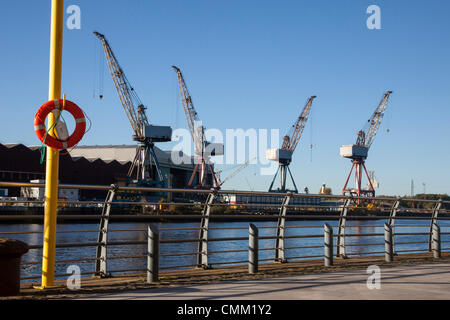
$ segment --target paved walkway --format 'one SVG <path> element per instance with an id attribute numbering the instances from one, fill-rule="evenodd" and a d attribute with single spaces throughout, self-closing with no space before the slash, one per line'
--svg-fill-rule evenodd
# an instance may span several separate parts
<path id="1" fill-rule="evenodd" d="M 378 299 L 395 300 L 399 299 L 404 300 L 419 299 L 434 300 L 441 299 L 450 300 L 450 263 L 435 263 L 431 264 L 388 267 L 381 267 L 381 288 L 369 290 L 367 284 L 369 275 L 366 270 L 352 271 L 343 271 L 328 273 L 283 277 L 267 279 L 225 282 L 214 284 L 169 287 L 139 290 L 107 295 L 96 295 L 87 299 L 132 299 L 171 300 L 198 300 L 217 299 L 240 300 L 319 300 L 326 299 L 337 300 L 341 299 L 348 300 L 373 300 Z"/>

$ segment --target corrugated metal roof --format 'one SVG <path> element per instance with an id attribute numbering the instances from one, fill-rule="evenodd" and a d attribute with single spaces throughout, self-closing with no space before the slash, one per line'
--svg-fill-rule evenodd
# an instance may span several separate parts
<path id="1" fill-rule="evenodd" d="M 78 146 L 70 152 L 70 155 L 74 161 L 85 159 L 91 163 L 99 160 L 108 164 L 116 161 L 122 165 L 133 161 L 136 154 L 136 145 L 95 145 L 91 146 Z M 188 156 L 179 151 L 178 157 L 182 158 L 186 164 L 175 165 L 172 161 L 172 151 L 164 151 L 155 146 L 154 149 L 159 162 L 162 167 L 172 167 L 186 169 L 192 169 L 194 165 L 193 157 Z M 0 144 L 9 149 L 16 148 L 27 148 L 33 151 L 39 150 L 42 146 L 28 146 L 18 143 L 12 143 L 8 144 Z"/>
<path id="2" fill-rule="evenodd" d="M 71 157 L 83 157 L 91 161 L 94 159 L 100 159 L 104 161 L 111 161 L 115 160 L 121 163 L 131 162 L 134 160 L 136 153 L 136 145 L 97 145 L 93 146 L 80 146 L 71 151 Z M 193 158 L 183 154 L 181 151 L 176 151 L 179 152 L 178 156 L 183 158 L 186 164 L 176 165 L 172 162 L 172 151 L 164 151 L 155 146 L 154 149 L 160 165 L 164 167 L 169 167 L 191 168 L 193 165 Z"/>

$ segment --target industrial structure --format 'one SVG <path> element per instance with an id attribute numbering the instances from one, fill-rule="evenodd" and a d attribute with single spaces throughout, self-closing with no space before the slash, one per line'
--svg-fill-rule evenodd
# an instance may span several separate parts
<path id="1" fill-rule="evenodd" d="M 368 121 L 367 125 L 367 129 L 363 129 L 358 132 L 357 137 L 356 144 L 352 145 L 347 145 L 341 146 L 340 151 L 341 157 L 347 158 L 352 160 L 352 167 L 346 181 L 342 191 L 342 195 L 375 197 L 375 191 L 373 183 L 374 181 L 374 176 L 370 177 L 365 165 L 365 161 L 368 156 L 368 152 L 372 144 L 380 126 L 386 110 L 389 97 L 392 93 L 392 91 L 387 91 L 372 116 Z M 348 187 L 349 181 L 352 175 L 354 169 L 355 173 L 355 179 L 356 185 L 353 189 Z M 362 187 L 363 170 L 367 178 L 368 183 L 367 189 Z"/>
<path id="2" fill-rule="evenodd" d="M 253 158 L 223 180 L 215 170 L 210 158 L 224 155 L 224 144 L 208 142 L 205 133 L 206 129 L 200 120 L 181 70 L 177 66 L 172 66 L 176 73 L 183 108 L 194 147 L 194 156 L 182 156 L 186 160 L 181 164 L 173 164 L 172 153 L 155 147 L 155 142 L 171 142 L 172 130 L 169 126 L 157 126 L 150 123 L 145 107 L 127 78 L 108 42 L 103 34 L 94 31 L 95 36 L 100 39 L 112 79 L 122 105 L 133 131 L 133 139 L 138 146 L 81 146 L 70 151 L 70 156 L 61 157 L 62 167 L 74 168 L 91 166 L 92 179 L 81 179 L 81 175 L 71 174 L 66 169 L 60 176 L 64 175 L 63 182 L 94 184 L 100 183 L 162 188 L 173 188 L 220 189 L 222 185 L 247 167 Z M 365 164 L 369 150 L 379 129 L 386 110 L 388 101 L 392 91 L 387 91 L 367 124 L 368 128 L 358 131 L 356 144 L 340 146 L 340 156 L 352 160 L 352 166 L 342 191 L 343 195 L 375 197 L 375 188 L 378 184 L 373 171 L 367 171 Z M 312 105 L 316 96 L 311 96 L 291 129 L 283 138 L 282 147 L 265 151 L 267 160 L 278 162 L 278 169 L 273 178 L 269 187 L 269 192 L 299 192 L 290 168 L 293 154 L 300 141 L 311 112 Z M 45 176 L 43 168 L 34 164 L 10 161 L 0 169 L 0 180 L 26 182 L 33 180 L 43 180 Z M 20 145 L 0 145 L 0 153 L 9 154 L 19 153 L 24 154 L 33 153 L 33 160 L 36 155 L 37 147 L 27 147 Z M 320 190 L 319 194 L 331 194 L 331 190 L 324 184 Z M 354 172 L 356 184 L 354 188 L 349 187 L 349 182 Z M 17 190 L 1 190 L 2 194 L 17 194 Z M 287 187 L 288 175 L 293 185 L 293 190 Z M 273 187 L 279 175 L 280 188 Z M 363 175 L 367 176 L 367 186 L 363 186 Z M 235 200 L 244 202 L 253 201 L 253 198 Z M 278 197 L 263 200 L 279 202 Z M 122 174 L 125 167 L 127 171 L 126 175 Z M 80 199 L 87 196 L 80 194 Z M 101 176 L 100 171 L 106 175 Z M 304 193 L 308 193 L 307 187 Z M 18 167 L 18 163 L 23 165 Z"/>
<path id="3" fill-rule="evenodd" d="M 250 163 L 257 159 L 256 158 L 256 157 L 248 161 L 241 166 L 240 166 L 234 171 L 230 174 L 223 180 L 220 179 L 220 173 L 223 171 L 216 171 L 216 176 L 218 180 L 219 184 L 219 189 L 224 184 L 230 180 L 246 168 L 250 165 Z"/>
<path id="4" fill-rule="evenodd" d="M 45 189 L 40 187 L 21 187 L 20 192 L 20 196 L 25 199 L 43 201 L 45 198 Z M 68 189 L 58 188 L 58 198 L 73 202 L 75 201 L 79 201 L 79 189 Z M 30 183 L 41 184 L 45 184 L 45 180 L 31 180 Z"/>
<path id="5" fill-rule="evenodd" d="M 206 140 L 205 133 L 205 128 L 200 120 L 194 107 L 193 102 L 180 69 L 176 66 L 172 66 L 177 75 L 182 103 L 188 125 L 194 145 L 195 163 L 194 171 L 188 183 L 188 187 L 191 187 L 201 189 L 208 189 L 213 188 L 220 189 L 221 185 L 210 161 L 210 157 L 215 156 L 219 156 L 224 154 L 224 150 L 223 144 L 215 143 L 211 143 Z M 198 172 L 198 181 L 194 185 L 194 178 Z M 208 178 L 209 175 L 211 179 Z"/>
<path id="6" fill-rule="evenodd" d="M 136 92 L 127 79 L 114 54 L 105 36 L 97 32 L 93 33 L 101 40 L 108 64 L 111 76 L 123 107 L 129 120 L 134 133 L 133 140 L 138 142 L 137 150 L 131 166 L 128 173 L 129 178 L 132 183 L 148 187 L 162 187 L 165 183 L 165 179 L 161 171 L 157 156 L 155 152 L 154 142 L 166 142 L 171 141 L 172 129 L 167 126 L 156 126 L 150 124 L 145 111 L 146 108 L 139 98 Z M 134 170 L 136 173 L 136 180 L 132 179 Z"/>
<path id="7" fill-rule="evenodd" d="M 321 189 L 320 187 L 319 194 L 322 195 L 332 195 L 332 189 L 328 187 L 327 187 L 325 183 L 323 183 Z"/>
<path id="8" fill-rule="evenodd" d="M 266 155 L 267 159 L 273 161 L 278 161 L 279 167 L 275 175 L 269 188 L 269 192 L 283 192 L 292 191 L 298 194 L 298 190 L 291 172 L 289 166 L 292 161 L 292 156 L 300 140 L 310 114 L 312 103 L 316 96 L 311 96 L 296 122 L 292 127 L 289 133 L 283 138 L 283 144 L 281 149 L 271 149 L 267 150 Z M 274 190 L 273 186 L 277 177 L 279 172 L 281 176 L 281 185 L 279 189 Z M 287 174 L 288 172 L 294 187 L 294 190 L 288 190 L 286 187 Z"/>
<path id="9" fill-rule="evenodd" d="M 127 185 L 128 179 L 127 175 L 137 152 L 135 145 L 109 145 L 107 146 L 79 146 L 69 154 L 65 153 L 61 155 L 59 179 L 60 183 L 67 184 L 98 185 L 107 185 L 116 184 L 122 186 Z M 41 157 L 40 146 L 26 146 L 19 144 L 0 144 L 0 181 L 28 183 L 33 180 L 45 180 L 45 167 L 40 164 Z M 184 189 L 195 167 L 191 164 L 174 164 L 171 160 L 171 151 L 164 151 L 155 146 L 154 151 L 158 158 L 161 172 L 165 179 L 165 183 L 163 187 Z M 80 190 L 79 196 L 81 200 L 104 200 L 105 192 L 90 190 Z M 4 196 L 21 197 L 21 189 L 12 187 L 0 193 Z M 174 194 L 172 200 L 179 201 L 175 198 L 182 198 L 182 195 Z"/>
<path id="10" fill-rule="evenodd" d="M 231 194 L 223 197 L 225 201 L 233 207 L 238 208 L 243 208 L 251 210 L 264 211 L 274 210 L 274 205 L 283 205 L 285 197 L 281 196 L 265 195 L 258 195 L 258 196 L 250 194 L 246 195 L 236 194 Z M 319 206 L 323 203 L 323 199 L 320 197 L 294 197 L 289 200 L 289 205 L 292 206 L 300 205 L 305 206 L 309 205 L 313 208 Z"/>

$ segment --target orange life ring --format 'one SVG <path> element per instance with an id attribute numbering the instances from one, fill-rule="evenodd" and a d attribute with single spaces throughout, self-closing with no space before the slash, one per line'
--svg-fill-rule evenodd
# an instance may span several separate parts
<path id="1" fill-rule="evenodd" d="M 55 100 L 49 101 L 40 107 L 34 119 L 34 129 L 40 141 L 49 147 L 59 150 L 68 149 L 78 144 L 84 136 L 86 128 L 86 120 L 83 111 L 74 103 L 68 100 L 58 99 L 60 100 Z M 72 114 L 76 123 L 76 127 L 74 132 L 66 141 L 62 141 L 48 134 L 45 124 L 46 117 L 54 110 L 65 110 Z M 63 107 L 64 102 L 65 106 Z"/>

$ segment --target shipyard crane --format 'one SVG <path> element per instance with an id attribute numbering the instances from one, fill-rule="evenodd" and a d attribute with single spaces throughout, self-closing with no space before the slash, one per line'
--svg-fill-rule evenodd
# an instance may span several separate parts
<path id="1" fill-rule="evenodd" d="M 211 143 L 206 140 L 205 133 L 205 128 L 202 124 L 195 109 L 189 92 L 182 74 L 179 68 L 175 66 L 172 66 L 177 75 L 182 103 L 188 125 L 194 145 L 194 151 L 196 158 L 194 170 L 188 183 L 188 186 L 201 189 L 208 189 L 212 188 L 220 189 L 220 184 L 215 172 L 210 162 L 210 157 L 223 155 L 223 144 L 215 143 Z M 198 184 L 193 185 L 194 178 L 198 172 Z M 208 170 L 212 179 L 212 186 L 210 183 L 208 177 Z"/>
<path id="2" fill-rule="evenodd" d="M 375 191 L 373 183 L 374 182 L 368 173 L 365 166 L 365 160 L 367 159 L 369 150 L 379 129 L 386 110 L 388 101 L 392 91 L 387 91 L 373 114 L 366 124 L 367 129 L 363 129 L 358 132 L 357 137 L 356 144 L 352 145 L 347 145 L 341 146 L 340 151 L 341 157 L 347 158 L 352 160 L 352 167 L 346 181 L 342 192 L 345 197 L 347 195 L 361 197 L 359 196 L 375 197 Z M 355 169 L 355 178 L 356 184 L 355 188 L 349 188 L 348 184 L 353 172 Z M 368 179 L 368 185 L 366 189 L 362 188 L 363 171 Z"/>
<path id="3" fill-rule="evenodd" d="M 248 161 L 241 166 L 233 172 L 226 177 L 223 181 L 221 180 L 219 175 L 220 171 L 217 171 L 216 174 L 217 177 L 219 182 L 219 187 L 220 187 L 224 184 L 230 180 L 246 168 L 247 168 L 249 164 L 255 160 L 256 160 L 256 157 Z"/>
<path id="4" fill-rule="evenodd" d="M 154 142 L 166 142 L 171 141 L 172 129 L 167 126 L 155 126 L 150 124 L 145 111 L 147 109 L 140 100 L 136 92 L 126 77 L 104 35 L 97 32 L 93 33 L 101 40 L 108 64 L 111 76 L 123 107 L 130 123 L 134 133 L 133 138 L 138 144 L 136 151 L 136 155 L 128 172 L 128 176 L 129 180 L 133 180 L 132 178 L 134 170 L 136 169 L 136 179 L 138 184 L 148 186 L 163 187 L 166 183 L 165 179 L 161 171 L 154 147 Z"/>
<path id="5" fill-rule="evenodd" d="M 311 111 L 312 103 L 316 96 L 312 96 L 308 99 L 307 103 L 296 122 L 292 127 L 290 131 L 283 139 L 283 143 L 281 149 L 271 149 L 267 150 L 266 155 L 267 159 L 273 161 L 279 161 L 279 167 L 275 175 L 269 188 L 269 192 L 283 192 L 292 191 L 286 189 L 286 184 L 287 174 L 288 172 L 294 187 L 293 192 L 298 193 L 298 190 L 291 172 L 289 166 L 292 161 L 292 156 L 301 138 Z M 272 189 L 279 172 L 281 176 L 281 187 L 276 190 Z"/>

